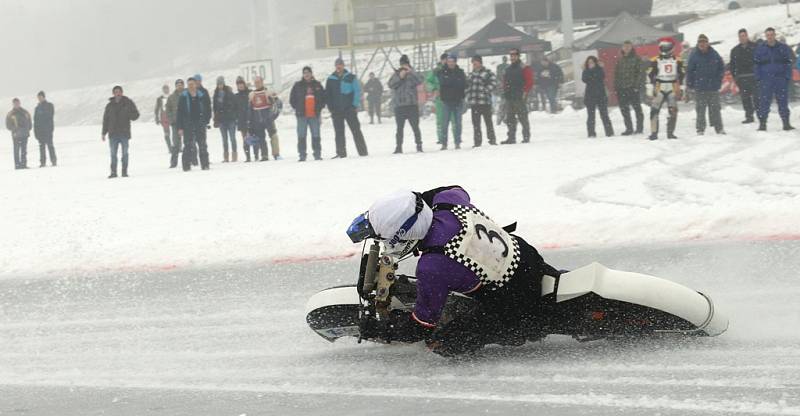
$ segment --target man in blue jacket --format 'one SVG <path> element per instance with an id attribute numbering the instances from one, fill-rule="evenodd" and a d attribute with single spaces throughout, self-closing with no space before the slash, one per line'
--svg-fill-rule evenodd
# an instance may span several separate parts
<path id="1" fill-rule="evenodd" d="M 207 144 L 207 128 L 212 116 L 212 111 L 207 93 L 201 89 L 194 77 L 188 79 L 188 88 L 182 94 L 179 102 L 177 120 L 179 135 L 183 138 L 184 146 L 182 160 L 183 171 L 190 171 L 196 156 L 194 151 L 199 151 L 199 160 L 202 170 L 209 170 L 210 166 Z"/>
<path id="2" fill-rule="evenodd" d="M 335 131 L 336 153 L 335 159 L 346 158 L 347 154 L 344 129 L 345 121 L 350 128 L 359 156 L 367 156 L 368 152 L 357 114 L 358 110 L 361 106 L 361 88 L 358 79 L 346 70 L 343 59 L 338 58 L 335 63 L 336 70 L 327 78 L 325 89 L 327 96 L 325 102 L 331 114 Z"/>
<path id="3" fill-rule="evenodd" d="M 689 59 L 686 76 L 687 87 L 694 92 L 697 116 L 696 125 L 698 135 L 703 135 L 706 127 L 706 109 L 708 109 L 710 125 L 714 127 L 717 134 L 725 134 L 722 121 L 719 92 L 724 74 L 724 61 L 714 48 L 710 46 L 708 37 L 702 33 L 698 38 L 697 46 Z"/>
<path id="4" fill-rule="evenodd" d="M 756 67 L 755 74 L 760 90 L 760 97 L 758 109 L 759 131 L 766 131 L 767 120 L 773 96 L 778 104 L 780 116 L 783 122 L 783 130 L 794 130 L 789 121 L 790 113 L 788 105 L 788 88 L 792 78 L 792 66 L 794 59 L 791 49 L 785 44 L 777 41 L 775 29 L 770 27 L 765 32 L 766 41 L 761 43 L 755 50 L 754 59 Z"/>

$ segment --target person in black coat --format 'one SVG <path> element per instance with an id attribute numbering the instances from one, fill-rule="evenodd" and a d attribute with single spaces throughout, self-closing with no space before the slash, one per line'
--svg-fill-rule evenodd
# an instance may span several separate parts
<path id="1" fill-rule="evenodd" d="M 303 78 L 294 84 L 290 94 L 290 103 L 296 114 L 297 122 L 298 146 L 299 162 L 307 161 L 307 138 L 308 130 L 311 129 L 312 139 L 312 150 L 315 160 L 321 160 L 321 136 L 320 132 L 321 112 L 325 105 L 325 91 L 320 82 L 316 80 L 310 67 L 303 67 Z"/>
<path id="2" fill-rule="evenodd" d="M 610 120 L 608 112 L 608 101 L 605 83 L 605 73 L 596 56 L 588 56 L 583 67 L 582 80 L 586 87 L 584 97 L 584 103 L 587 109 L 587 123 L 588 137 L 592 138 L 596 137 L 595 125 L 596 113 L 599 110 L 601 120 L 603 123 L 606 136 L 611 138 L 614 134 L 613 127 Z"/>
<path id="3" fill-rule="evenodd" d="M 447 132 L 451 121 L 454 123 L 454 140 L 456 149 L 460 149 L 461 141 L 462 123 L 462 119 L 467 82 L 465 73 L 457 64 L 457 57 L 451 54 L 447 59 L 447 64 L 437 75 L 439 82 L 440 88 L 439 92 L 443 105 L 444 114 L 443 119 L 443 125 L 442 150 L 446 150 L 448 146 Z"/>
<path id="4" fill-rule="evenodd" d="M 39 102 L 35 109 L 34 116 L 34 134 L 40 146 L 40 167 L 46 167 L 47 156 L 48 152 L 52 166 L 57 166 L 57 159 L 53 143 L 54 123 L 54 108 L 53 104 L 47 101 L 44 91 L 40 91 L 37 95 Z"/>
<path id="5" fill-rule="evenodd" d="M 255 159 L 258 160 L 260 148 L 247 143 L 248 132 L 249 128 L 249 114 L 250 108 L 249 97 L 250 91 L 244 78 L 240 76 L 236 79 L 237 91 L 235 95 L 236 111 L 236 121 L 237 129 L 242 139 L 242 146 L 244 150 L 246 159 L 245 162 L 251 162 L 251 147 L 255 155 Z"/>
<path id="6" fill-rule="evenodd" d="M 746 124 L 752 123 L 756 120 L 754 116 L 758 106 L 758 96 L 759 98 L 758 85 L 755 76 L 755 69 L 754 54 L 757 44 L 751 41 L 748 33 L 746 29 L 740 29 L 738 33 L 739 44 L 732 49 L 730 53 L 730 60 L 729 69 L 739 89 L 742 102 L 745 113 L 745 120 L 741 123 Z"/>
<path id="7" fill-rule="evenodd" d="M 199 150 L 199 162 L 203 170 L 208 170 L 210 166 L 207 145 L 207 130 L 211 117 L 210 101 L 207 96 L 199 87 L 194 77 L 188 79 L 188 88 L 182 95 L 179 102 L 177 122 L 180 134 L 184 139 L 184 150 L 182 156 L 183 171 L 190 171 L 195 157 L 195 148 Z"/>
<path id="8" fill-rule="evenodd" d="M 225 84 L 225 78 L 221 76 L 217 78 L 217 87 L 214 92 L 213 99 L 213 118 L 214 126 L 220 129 L 223 146 L 223 163 L 238 161 L 236 135 L 236 122 L 237 112 L 235 96 L 231 88 Z M 229 143 L 230 145 L 230 154 L 229 151 Z"/>

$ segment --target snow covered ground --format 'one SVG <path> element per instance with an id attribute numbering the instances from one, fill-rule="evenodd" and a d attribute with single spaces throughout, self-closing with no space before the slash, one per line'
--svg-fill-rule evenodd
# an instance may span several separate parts
<path id="1" fill-rule="evenodd" d="M 562 336 L 517 348 L 491 347 L 469 361 L 446 360 L 429 353 L 423 346 L 369 345 L 346 339 L 330 345 L 305 325 L 304 304 L 314 292 L 330 286 L 355 283 L 357 260 L 284 265 L 235 264 L 217 267 L 159 272 L 112 272 L 86 277 L 0 281 L 0 415 L 95 415 L 371 415 L 378 407 L 386 414 L 443 415 L 489 414 L 494 415 L 687 415 L 800 415 L 800 313 L 797 308 L 800 243 L 794 242 L 694 243 L 544 251 L 545 259 L 558 267 L 575 268 L 596 260 L 615 268 L 659 275 L 708 293 L 731 320 L 730 331 L 717 338 L 620 343 L 601 341 L 582 344 Z"/>
<path id="2" fill-rule="evenodd" d="M 598 246 L 713 239 L 794 238 L 800 235 L 800 137 L 797 132 L 780 133 L 774 120 L 769 133 L 757 134 L 752 126 L 740 126 L 741 111 L 726 108 L 724 116 L 729 135 L 696 137 L 692 111 L 680 114 L 678 134 L 682 140 L 650 142 L 643 137 L 586 140 L 583 114 L 568 110 L 558 115 L 533 114 L 533 144 L 471 149 L 471 127 L 465 126 L 465 149 L 440 153 L 434 146 L 434 120 L 424 120 L 422 127 L 427 153 L 394 156 L 394 122 L 388 118 L 382 126 L 363 125 L 372 156 L 366 158 L 351 157 L 345 160 L 296 163 L 294 118 L 279 118 L 284 160 L 276 162 L 221 164 L 221 142 L 216 131 L 210 131 L 211 171 L 186 173 L 167 169 L 168 157 L 160 128 L 150 123 L 136 123 L 131 147 L 131 178 L 108 180 L 108 145 L 100 141 L 99 127 L 60 128 L 55 133 L 60 167 L 38 169 L 38 147 L 29 145 L 29 171 L 12 171 L 11 139 L 1 140 L 0 201 L 0 278 L 113 270 L 171 269 L 252 261 L 266 263 L 348 256 L 360 251 L 343 234 L 353 217 L 366 210 L 377 196 L 403 187 L 422 190 L 445 184 L 461 184 L 470 192 L 476 204 L 501 222 L 519 221 L 521 232 L 540 247 Z M 326 160 L 333 155 L 332 127 L 325 121 L 323 147 Z M 498 130 L 501 139 L 507 130 L 502 126 Z M 622 126 L 617 113 L 614 124 Z"/>

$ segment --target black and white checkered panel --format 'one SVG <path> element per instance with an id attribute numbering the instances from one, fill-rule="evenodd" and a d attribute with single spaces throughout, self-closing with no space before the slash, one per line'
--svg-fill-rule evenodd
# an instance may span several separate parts
<path id="1" fill-rule="evenodd" d="M 467 232 L 467 214 L 471 212 L 491 220 L 486 214 L 476 208 L 458 205 L 454 207 L 451 211 L 458 219 L 462 223 L 461 232 L 448 242 L 444 249 L 446 255 L 469 269 L 477 275 L 483 284 L 493 290 L 503 287 L 512 277 L 515 273 L 519 266 L 520 260 L 520 251 L 519 244 L 516 238 L 512 238 L 513 242 L 513 260 L 510 268 L 502 277 L 502 281 L 491 280 L 480 265 L 458 252 L 458 248 L 460 247 Z"/>

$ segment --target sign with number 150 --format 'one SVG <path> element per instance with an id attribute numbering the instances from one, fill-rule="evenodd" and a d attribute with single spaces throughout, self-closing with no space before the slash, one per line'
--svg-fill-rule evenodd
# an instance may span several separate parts
<path id="1" fill-rule="evenodd" d="M 273 64 L 272 60 L 259 61 L 245 62 L 241 63 L 239 67 L 241 75 L 247 83 L 248 85 L 252 86 L 255 78 L 259 76 L 263 78 L 265 86 L 270 86 L 274 83 L 273 78 Z"/>

